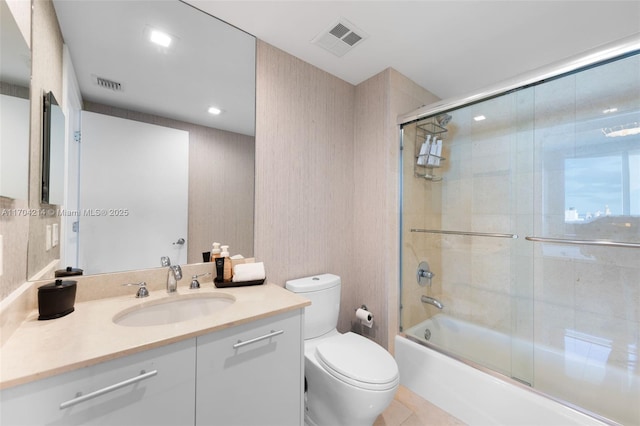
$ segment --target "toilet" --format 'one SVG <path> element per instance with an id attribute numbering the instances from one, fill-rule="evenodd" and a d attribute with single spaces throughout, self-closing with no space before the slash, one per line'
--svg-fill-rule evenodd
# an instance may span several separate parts
<path id="1" fill-rule="evenodd" d="M 286 281 L 286 288 L 311 300 L 312 304 L 305 309 L 304 343 L 305 363 L 305 424 L 312 426 L 370 426 L 392 401 L 399 385 L 399 374 L 397 365 L 394 359 L 384 348 L 363 336 L 350 332 L 341 334 L 336 329 L 340 305 L 341 278 L 330 273 L 315 276 Z"/>

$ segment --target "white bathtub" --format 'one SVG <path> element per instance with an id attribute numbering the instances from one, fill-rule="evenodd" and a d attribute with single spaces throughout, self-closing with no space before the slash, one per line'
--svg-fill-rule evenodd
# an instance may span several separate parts
<path id="1" fill-rule="evenodd" d="M 543 384 L 546 392 L 555 396 L 568 392 L 579 401 L 584 398 L 586 402 L 578 405 L 589 411 L 600 413 L 608 418 L 626 425 L 640 425 L 640 382 L 634 373 L 610 366 L 606 367 L 606 378 L 590 383 L 581 377 L 579 381 L 571 382 L 571 370 L 580 366 L 568 364 L 572 355 L 539 347 L 533 348 L 531 343 L 515 341 L 508 336 L 439 313 L 432 318 L 406 330 L 405 334 L 410 337 L 396 336 L 395 355 L 400 371 L 401 384 L 468 424 L 477 425 L 601 425 L 606 423 L 543 396 L 526 387 L 480 370 L 409 339 L 424 340 L 425 329 L 431 330 L 430 343 L 447 348 L 462 358 L 470 359 L 499 372 L 509 374 L 509 370 L 513 371 L 523 367 L 511 363 L 511 348 L 516 351 L 534 351 L 535 363 L 535 375 L 530 371 L 531 378 L 523 380 Z M 622 382 L 625 392 L 620 392 Z"/>

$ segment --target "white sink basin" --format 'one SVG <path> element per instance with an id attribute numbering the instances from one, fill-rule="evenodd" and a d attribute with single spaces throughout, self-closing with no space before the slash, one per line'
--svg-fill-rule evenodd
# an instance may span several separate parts
<path id="1" fill-rule="evenodd" d="M 204 294 L 177 296 L 172 296 L 156 301 L 147 303 L 124 310 L 117 314 L 113 319 L 113 323 L 123 326 L 135 327 L 161 325 L 177 323 L 213 314 L 226 308 L 235 302 L 235 298 L 231 295 L 222 293 L 208 294 Z"/>

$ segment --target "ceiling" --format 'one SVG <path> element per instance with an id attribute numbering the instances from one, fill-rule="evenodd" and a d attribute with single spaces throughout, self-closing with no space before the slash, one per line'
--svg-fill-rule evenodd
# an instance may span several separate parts
<path id="1" fill-rule="evenodd" d="M 107 0 L 78 1 L 74 0 L 53 0 L 64 41 L 68 48 L 83 100 L 155 115 L 252 136 L 255 126 L 255 41 L 254 37 L 179 1 L 143 0 L 112 1 Z M 161 47 L 149 42 L 149 34 L 154 29 L 161 30 L 174 37 L 169 47 Z M 119 84 L 106 87 L 97 84 L 96 76 Z M 222 109 L 222 114 L 214 116 L 206 111 L 212 106 Z"/>
<path id="2" fill-rule="evenodd" d="M 355 85 L 391 66 L 442 99 L 461 96 L 615 40 L 640 32 L 640 1 L 459 1 L 455 0 L 373 1 L 245 1 L 187 0 L 182 4 L 176 1 L 87 1 L 53 0 L 64 38 L 69 49 L 80 88 L 84 99 L 245 134 L 254 134 L 255 94 L 255 69 L 254 36 L 344 80 Z M 339 19 L 346 19 L 369 36 L 341 58 L 310 42 Z M 175 47 L 165 51 L 152 51 L 143 36 L 149 26 L 160 26 L 178 38 Z M 95 86 L 95 76 L 122 82 L 123 91 L 116 93 Z M 205 113 L 207 106 L 219 106 L 224 112 L 215 118 Z M 238 31 L 188 6 L 190 4 L 242 30 Z"/>
<path id="3" fill-rule="evenodd" d="M 358 84 L 390 66 L 443 99 L 470 94 L 477 90 L 618 39 L 640 32 L 640 1 L 484 1 L 442 1 L 425 0 L 403 1 L 232 1 L 186 0 L 191 4 L 311 64 L 353 84 Z M 341 18 L 345 18 L 370 36 L 340 58 L 309 42 L 319 33 Z"/>

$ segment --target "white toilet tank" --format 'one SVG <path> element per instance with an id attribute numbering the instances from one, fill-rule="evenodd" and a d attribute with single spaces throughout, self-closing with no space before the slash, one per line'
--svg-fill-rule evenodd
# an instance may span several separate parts
<path id="1" fill-rule="evenodd" d="M 286 281 L 285 288 L 295 293 L 299 293 L 304 297 L 308 298 L 313 303 L 305 308 L 305 313 L 304 340 L 318 337 L 331 331 L 336 328 L 337 324 L 340 305 L 340 301 L 341 281 L 339 276 L 331 274 L 323 274 L 319 275 Z"/>

